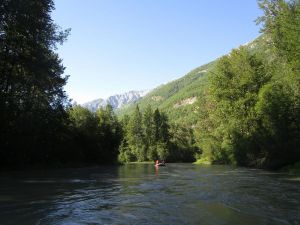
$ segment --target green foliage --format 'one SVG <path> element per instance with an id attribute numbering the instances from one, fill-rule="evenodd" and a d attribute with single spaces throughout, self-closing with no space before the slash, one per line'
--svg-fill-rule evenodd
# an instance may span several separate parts
<path id="1" fill-rule="evenodd" d="M 191 162 L 195 161 L 195 156 L 200 153 L 200 151 L 196 144 L 193 130 L 190 127 L 176 124 L 172 124 L 170 130 L 170 145 L 169 156 L 168 160 L 172 162 Z"/>
<path id="2" fill-rule="evenodd" d="M 121 126 L 117 119 L 117 118 L 113 111 L 111 106 L 108 106 L 104 109 L 99 109 L 95 114 L 86 109 L 80 106 L 74 106 L 69 110 L 70 126 L 71 130 L 73 134 L 72 144 L 74 145 L 72 149 L 73 155 L 65 158 L 65 161 L 75 161 L 91 163 L 108 163 L 116 161 L 118 154 L 119 145 L 121 144 L 122 132 Z M 121 145 L 125 147 L 123 142 Z"/>
<path id="3" fill-rule="evenodd" d="M 132 152 L 136 157 L 138 161 L 145 161 L 146 157 L 145 147 L 144 142 L 144 134 L 142 124 L 142 115 L 140 111 L 138 106 L 137 105 L 134 113 L 130 119 L 128 124 L 127 127 L 127 140 L 128 144 L 130 147 Z"/>
<path id="4" fill-rule="evenodd" d="M 167 144 L 168 143 L 160 142 L 156 144 L 156 149 L 158 158 L 161 159 L 168 159 L 169 155 L 170 155 L 169 150 Z"/>
<path id="5" fill-rule="evenodd" d="M 277 163 L 287 164 L 287 163 L 296 161 L 300 156 L 299 150 L 300 138 L 300 120 L 299 99 L 295 97 L 295 92 L 288 82 L 290 81 L 282 80 L 275 81 L 267 85 L 261 90 L 256 108 L 260 117 L 261 125 L 261 129 L 265 132 L 260 136 L 264 137 L 261 141 L 262 145 L 267 153 L 270 161 L 275 161 Z"/>
<path id="6" fill-rule="evenodd" d="M 184 161 L 193 161 L 195 153 L 194 143 L 195 143 L 190 128 L 186 134 L 179 126 L 176 126 L 177 129 L 171 129 L 166 114 L 161 112 L 157 109 L 153 112 L 151 106 L 148 106 L 142 114 L 136 105 L 135 113 L 130 117 L 124 116 L 122 121 L 123 127 L 123 132 L 124 136 L 119 149 L 119 156 L 118 158 L 120 162 L 145 161 L 154 161 L 158 159 L 163 159 L 169 162 Z"/>
<path id="7" fill-rule="evenodd" d="M 120 123 L 110 105 L 93 113 L 79 106 L 70 106 L 63 88 L 68 78 L 63 76 L 64 68 L 61 60 L 55 51 L 57 44 L 63 44 L 70 30 L 61 31 L 50 16 L 54 6 L 53 0 L 38 1 L 32 0 L 3 0 L 0 5 L 0 109 L 0 158 L 1 166 L 23 166 L 35 164 L 97 163 L 107 163 L 116 161 L 125 162 L 164 159 L 170 162 L 183 161 L 194 161 L 196 156 L 200 162 L 227 163 L 250 166 L 278 167 L 299 161 L 300 157 L 300 14 L 300 0 L 259 0 L 259 5 L 265 14 L 257 20 L 262 24 L 262 35 L 250 44 L 234 50 L 228 55 L 192 71 L 183 77 L 155 89 L 139 101 L 119 111 L 118 115 L 123 118 Z"/>
<path id="8" fill-rule="evenodd" d="M 82 107 L 78 105 L 76 105 L 69 109 L 69 118 L 71 122 L 72 127 L 76 128 L 78 132 L 80 132 L 84 134 L 91 135 L 95 133 L 96 133 L 97 127 L 97 119 L 95 115 L 87 109 Z"/>
<path id="9" fill-rule="evenodd" d="M 17 0 L 2 0 L 0 6 L 0 70 L 1 72 L 0 81 L 0 157 L 2 166 L 20 166 L 38 162 L 43 163 L 47 162 L 52 159 L 62 144 L 62 137 L 67 136 L 64 125 L 66 121 L 67 116 L 64 109 L 68 102 L 63 87 L 66 83 L 67 77 L 62 76 L 64 69 L 61 60 L 54 51 L 57 44 L 62 44 L 68 35 L 68 31 L 61 31 L 57 25 L 52 21 L 50 15 L 54 7 L 53 1 L 49 0 L 43 1 L 27 0 L 29 1 Z"/>
<path id="10" fill-rule="evenodd" d="M 299 76 L 300 61 L 299 52 L 300 20 L 299 1 L 263 0 L 258 2 L 266 14 L 258 20 L 263 23 L 263 36 L 253 43 L 254 48 L 242 47 L 233 51 L 227 56 L 222 57 L 218 62 L 214 71 L 210 77 L 209 84 L 201 101 L 202 107 L 199 111 L 199 120 L 195 130 L 198 143 L 202 150 L 201 158 L 207 158 L 216 163 L 227 163 L 251 166 L 278 167 L 298 161 L 300 157 L 299 147 L 300 131 L 299 91 L 300 87 Z"/>
<path id="11" fill-rule="evenodd" d="M 203 90 L 207 82 L 207 75 L 209 70 L 214 66 L 215 62 L 210 63 L 195 69 L 183 77 L 179 79 L 173 81 L 167 84 L 159 86 L 144 97 L 136 103 L 123 108 L 117 111 L 117 114 L 121 117 L 126 114 L 132 115 L 137 103 L 143 112 L 150 104 L 152 108 L 157 108 L 162 111 L 166 113 L 170 121 L 174 123 L 187 124 L 191 125 L 196 123 L 197 119 L 196 108 L 196 104 L 189 104 L 176 107 L 176 103 L 177 104 L 189 98 L 196 97 L 196 99 L 201 99 Z"/>
<path id="12" fill-rule="evenodd" d="M 136 157 L 135 156 L 132 152 L 130 148 L 129 148 L 127 143 L 126 140 L 123 140 L 119 148 L 118 162 L 119 161 L 121 163 L 131 162 L 136 161 Z"/>
<path id="13" fill-rule="evenodd" d="M 258 0 L 260 8 L 264 11 L 264 15 L 259 18 L 257 22 L 263 24 L 262 30 L 267 37 L 270 38 L 271 42 L 270 44 L 273 48 L 280 58 L 283 58 L 299 71 L 300 67 L 300 41 L 299 37 L 300 29 L 300 0 L 283 1 L 285 0 Z"/>
<path id="14" fill-rule="evenodd" d="M 38 1 L 34 0 L 5 0 L 0 2 L 0 72 L 0 157 L 1 167 L 24 167 L 30 165 L 48 165 L 52 164 L 59 165 L 69 163 L 109 163 L 117 160 L 118 150 L 122 138 L 122 129 L 110 105 L 105 109 L 101 109 L 95 114 L 79 106 L 70 107 L 69 102 L 63 89 L 68 77 L 63 77 L 64 69 L 61 60 L 55 51 L 57 44 L 62 44 L 68 35 L 69 30 L 61 31 L 51 18 L 51 13 L 54 8 L 53 0 Z"/>
<path id="15" fill-rule="evenodd" d="M 197 158 L 215 163 L 227 163 L 252 166 L 275 167 L 294 162 L 300 158 L 299 146 L 300 132 L 299 126 L 300 110 L 300 28 L 300 4 L 299 0 L 286 1 L 282 0 L 260 0 L 259 5 L 265 14 L 256 21 L 262 24 L 262 35 L 247 45 L 234 50 L 228 55 L 192 71 L 184 77 L 157 88 L 138 102 L 142 112 L 149 105 L 165 112 L 171 122 L 180 126 L 180 129 L 176 129 L 176 125 L 169 129 L 169 159 L 186 157 L 175 155 L 190 149 L 195 153 Z M 132 112 L 134 105 L 121 110 L 118 114 Z M 186 100 L 193 98 L 198 99 L 192 104 L 181 104 Z M 194 141 L 194 134 L 197 144 L 188 143 L 189 138 Z M 201 150 L 195 150 L 192 146 L 199 146 Z M 191 129 L 191 133 L 188 132 L 185 128 Z"/>
<path id="16" fill-rule="evenodd" d="M 157 158 L 157 153 L 155 149 L 153 147 L 156 142 L 155 135 L 156 137 L 156 132 L 155 134 L 156 128 L 154 122 L 153 112 L 151 106 L 148 106 L 145 110 L 145 111 L 143 115 L 143 123 L 144 137 L 144 141 L 146 152 L 147 158 L 150 159 Z"/>

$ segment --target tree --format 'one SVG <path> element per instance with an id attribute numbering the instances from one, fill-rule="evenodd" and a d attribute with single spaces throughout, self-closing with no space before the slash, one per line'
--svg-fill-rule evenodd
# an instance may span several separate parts
<path id="1" fill-rule="evenodd" d="M 245 165 L 249 163 L 249 158 L 255 158 L 252 154 L 257 154 L 258 148 L 253 138 L 258 128 L 258 118 L 254 108 L 257 101 L 260 88 L 265 84 L 270 81 L 271 75 L 264 66 L 264 62 L 262 58 L 259 54 L 252 54 L 244 47 L 234 50 L 227 56 L 222 57 L 216 65 L 216 72 L 211 76 L 210 83 L 210 90 L 211 99 L 215 105 L 211 116 L 215 124 L 213 132 L 214 141 L 219 143 L 213 148 L 213 160 L 224 163 L 236 163 L 241 165 Z"/>
<path id="2" fill-rule="evenodd" d="M 197 148 L 196 144 L 193 131 L 189 126 L 180 125 L 176 124 L 172 124 L 170 127 L 170 135 L 169 133 L 170 138 L 169 143 L 167 160 L 173 162 L 191 162 L 195 161 L 195 156 L 199 151 L 198 146 Z"/>
<path id="3" fill-rule="evenodd" d="M 52 0 L 42 0 L 38 1 L 34 0 L 3 0 L 0 4 L 0 13 L 1 17 L 0 24 L 0 110 L 0 150 L 1 160 L 5 163 L 11 164 L 22 163 L 26 164 L 35 162 L 47 161 L 55 148 L 55 143 L 61 142 L 59 133 L 62 132 L 66 116 L 64 109 L 68 101 L 63 88 L 67 81 L 67 77 L 63 76 L 64 68 L 61 60 L 55 51 L 57 44 L 62 44 L 68 35 L 69 30 L 63 31 L 55 24 L 51 18 L 51 13 L 54 8 L 54 4 Z"/>
<path id="4" fill-rule="evenodd" d="M 233 51 L 228 55 L 221 58 L 216 65 L 216 70 L 212 71 L 206 97 L 203 102 L 196 134 L 201 139 L 199 143 L 204 157 L 208 156 L 213 162 L 224 163 L 231 163 L 241 165 L 270 167 L 274 168 L 298 161 L 300 157 L 299 147 L 300 143 L 300 75 L 299 71 L 300 67 L 299 43 L 300 29 L 300 4 L 299 0 L 286 1 L 282 0 L 262 0 L 258 2 L 265 14 L 257 21 L 263 23 L 263 35 L 253 45 L 259 44 L 254 51 L 245 46 Z M 259 48 L 263 45 L 265 52 Z"/>
<path id="5" fill-rule="evenodd" d="M 118 150 L 121 143 L 122 137 L 121 126 L 117 118 L 110 105 L 108 105 L 105 109 L 101 108 L 95 113 L 92 112 L 87 109 L 80 106 L 73 106 L 69 111 L 70 129 L 73 135 L 72 146 L 73 155 L 69 155 L 72 162 L 72 157 L 77 154 L 76 160 L 80 162 L 91 163 L 95 164 L 104 163 L 112 163 L 117 161 L 118 154 Z M 69 151 L 64 151 L 70 153 L 70 149 Z"/>
<path id="6" fill-rule="evenodd" d="M 271 166 L 276 167 L 295 162 L 300 160 L 300 153 L 299 149 L 300 141 L 300 66 L 300 8 L 300 0 L 294 0 L 288 1 L 280 0 L 259 0 L 259 7 L 264 11 L 264 15 L 258 19 L 258 23 L 262 23 L 262 31 L 269 40 L 269 44 L 275 54 L 274 60 L 270 62 L 272 66 L 273 81 L 261 89 L 257 106 L 258 113 L 261 115 L 262 127 L 265 135 L 269 135 L 264 140 L 264 145 L 270 146 L 265 148 L 269 158 L 267 163 Z"/>
<path id="7" fill-rule="evenodd" d="M 130 120 L 130 116 L 126 114 L 127 115 L 124 115 L 120 122 L 122 130 L 122 138 L 121 143 L 119 147 L 119 150 L 118 161 L 122 163 L 134 161 L 135 159 L 135 157 L 129 146 L 128 141 L 128 125 Z"/>
<path id="8" fill-rule="evenodd" d="M 157 159 L 157 152 L 154 146 L 155 146 L 155 128 L 152 109 L 150 105 L 148 105 L 145 110 L 143 116 L 143 122 L 144 138 L 145 150 L 147 157 L 148 160 L 153 160 Z"/>
<path id="9" fill-rule="evenodd" d="M 259 0 L 258 2 L 260 7 L 265 14 L 256 21 L 263 24 L 262 32 L 270 39 L 270 44 L 281 59 L 285 60 L 288 63 L 293 65 L 299 72 L 300 68 L 300 38 L 299 40 L 300 32 L 300 0 L 292 0 L 288 1 L 282 0 Z"/>
<path id="10" fill-rule="evenodd" d="M 97 131 L 97 119 L 95 115 L 92 112 L 85 108 L 79 105 L 76 105 L 69 109 L 69 118 L 72 125 L 73 129 L 77 129 L 79 133 L 80 132 L 89 136 L 96 133 Z"/>
<path id="11" fill-rule="evenodd" d="M 101 136 L 101 140 L 99 145 L 101 146 L 101 153 L 100 160 L 103 162 L 109 162 L 116 161 L 118 156 L 118 149 L 121 143 L 122 137 L 122 130 L 121 125 L 118 120 L 116 114 L 115 114 L 111 105 L 107 105 L 105 109 L 100 109 L 96 112 L 96 116 L 98 120 L 98 131 L 99 139 Z"/>
<path id="12" fill-rule="evenodd" d="M 89 110 L 78 105 L 75 105 L 68 110 L 68 117 L 70 122 L 69 127 L 72 138 L 70 142 L 71 142 L 71 149 L 66 148 L 63 152 L 63 162 L 70 162 L 74 161 L 81 162 L 94 162 L 98 160 L 99 149 L 97 145 L 99 141 L 98 132 L 98 122 L 97 118 L 94 113 L 90 112 Z"/>
<path id="13" fill-rule="evenodd" d="M 128 143 L 133 153 L 136 157 L 138 161 L 144 161 L 146 158 L 144 142 L 143 143 L 144 138 L 144 134 L 142 126 L 142 121 L 143 121 L 141 112 L 140 111 L 138 105 L 137 105 L 134 113 L 131 117 L 128 124 L 128 133 L 127 137 L 128 139 Z"/>
<path id="14" fill-rule="evenodd" d="M 299 149 L 300 141 L 300 116 L 299 99 L 295 96 L 295 92 L 290 80 L 281 78 L 266 85 L 260 90 L 258 101 L 256 105 L 256 110 L 260 118 L 260 127 L 261 131 L 260 134 L 261 138 L 260 139 L 261 146 L 267 157 L 266 164 L 270 167 L 277 167 L 296 162 L 300 159 L 300 153 Z"/>
<path id="15" fill-rule="evenodd" d="M 268 156 L 264 153 L 261 138 L 260 115 L 256 112 L 256 107 L 259 97 L 259 93 L 262 88 L 272 80 L 272 73 L 271 68 L 260 52 L 252 52 L 246 47 L 242 47 L 234 50 L 228 55 L 221 58 L 218 62 L 214 71 L 212 71 L 209 81 L 209 87 L 206 92 L 207 96 L 203 99 L 200 119 L 196 129 L 197 137 L 201 139 L 198 142 L 202 151 L 202 157 L 210 160 L 216 163 L 228 163 L 242 165 L 257 165 L 259 160 Z"/>
<path id="16" fill-rule="evenodd" d="M 169 128 L 167 115 L 164 113 L 159 113 L 161 112 L 157 109 L 156 109 L 153 116 L 153 119 L 155 131 L 154 135 L 155 137 L 155 141 L 158 142 L 167 142 L 169 139 Z"/>

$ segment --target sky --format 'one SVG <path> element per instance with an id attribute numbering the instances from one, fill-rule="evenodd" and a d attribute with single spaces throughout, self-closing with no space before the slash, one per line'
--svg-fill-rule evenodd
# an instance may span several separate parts
<path id="1" fill-rule="evenodd" d="M 64 29 L 71 28 L 71 33 L 67 40 L 57 51 L 63 60 L 63 64 L 66 68 L 65 74 L 70 76 L 65 89 L 71 99 L 79 103 L 83 103 L 92 100 L 126 92 L 132 90 L 142 90 L 151 89 L 175 79 L 182 77 L 191 70 L 230 52 L 232 48 L 235 48 L 252 40 L 259 36 L 259 28 L 254 21 L 263 13 L 258 7 L 256 0 L 54 0 L 56 9 L 52 14 L 53 21 Z"/>

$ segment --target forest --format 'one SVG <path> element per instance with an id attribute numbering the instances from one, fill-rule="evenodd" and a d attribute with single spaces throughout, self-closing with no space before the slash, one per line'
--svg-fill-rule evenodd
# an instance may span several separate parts
<path id="1" fill-rule="evenodd" d="M 247 166 L 275 168 L 294 163 L 300 160 L 300 41 L 300 1 L 263 0 L 258 3 L 265 14 L 256 21 L 262 25 L 262 34 L 260 42 L 264 44 L 257 47 L 255 51 L 243 46 L 222 57 L 211 72 L 205 95 L 202 99 L 197 126 L 195 130 L 199 146 L 202 150 L 202 160 L 206 160 L 216 163 L 224 163 Z"/>
<path id="2" fill-rule="evenodd" d="M 51 13 L 55 8 L 52 0 L 3 0 L 0 5 L 0 132 L 0 168 L 22 168 L 34 166 L 49 166 L 92 165 L 164 159 L 168 162 L 192 162 L 197 159 L 202 162 L 269 168 L 278 168 L 300 161 L 300 0 L 287 1 L 281 0 L 261 0 L 257 2 L 264 13 L 256 22 L 261 25 L 261 35 L 258 39 L 261 46 L 254 48 L 242 46 L 217 60 L 209 70 L 206 85 L 194 86 L 192 90 L 199 88 L 202 94 L 197 103 L 197 111 L 192 114 L 193 123 L 180 123 L 172 119 L 164 110 L 148 105 L 141 111 L 138 104 L 131 113 L 117 116 L 110 105 L 94 113 L 78 105 L 72 103 L 64 89 L 69 77 L 64 74 L 65 67 L 57 52 L 57 46 L 66 41 L 71 29 L 62 30 L 51 18 Z"/>
<path id="3" fill-rule="evenodd" d="M 119 162 L 146 161 L 154 161 L 158 159 L 170 162 L 191 162 L 195 161 L 195 154 L 200 151 L 196 145 L 194 136 L 191 128 L 169 123 L 168 118 L 165 113 L 161 112 L 157 109 L 154 112 L 149 104 L 143 113 L 141 113 L 137 104 L 137 106 L 132 116 L 125 115 L 121 122 L 123 129 L 123 139 L 119 151 Z"/>

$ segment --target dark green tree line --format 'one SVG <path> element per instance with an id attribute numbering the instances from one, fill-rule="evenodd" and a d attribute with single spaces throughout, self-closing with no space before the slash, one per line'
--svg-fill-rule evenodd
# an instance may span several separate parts
<path id="1" fill-rule="evenodd" d="M 123 162 L 140 161 L 153 161 L 157 159 L 162 159 L 173 162 L 178 161 L 193 161 L 197 149 L 194 141 L 192 132 L 184 132 L 180 126 L 170 126 L 168 119 L 165 113 L 161 112 L 157 109 L 153 112 L 151 106 L 149 105 L 142 114 L 137 106 L 133 115 L 124 117 L 122 122 L 123 128 L 123 139 L 119 149 L 120 152 L 119 157 L 119 161 Z"/>
<path id="2" fill-rule="evenodd" d="M 70 142 L 71 143 L 70 154 L 66 154 L 64 158 L 65 162 L 75 161 L 87 163 L 99 164 L 116 162 L 118 154 L 118 149 L 121 141 L 122 133 L 121 126 L 117 119 L 117 118 L 110 105 L 105 108 L 98 109 L 96 113 L 91 112 L 87 109 L 80 106 L 74 106 L 70 108 L 68 113 L 70 120 L 70 130 L 72 134 Z"/>
<path id="3" fill-rule="evenodd" d="M 70 163 L 86 164 L 111 163 L 117 161 L 118 149 L 121 140 L 122 130 L 118 121 L 110 106 L 100 110 L 95 114 L 79 106 L 71 106 L 63 88 L 67 81 L 68 77 L 63 75 L 65 69 L 56 51 L 57 45 L 63 43 L 69 34 L 69 30 L 62 30 L 52 20 L 51 13 L 54 9 L 54 4 L 52 0 L 2 0 L 0 4 L 0 167 L 24 167 L 38 165 L 42 166 L 49 165 L 64 165 Z"/>
<path id="4" fill-rule="evenodd" d="M 51 19 L 50 14 L 54 7 L 54 3 L 50 0 L 36 1 L 32 0 L 25 1 L 17 0 L 3 0 L 0 4 L 0 13 L 1 17 L 0 24 L 0 106 L 0 156 L 2 163 L 7 164 L 21 163 L 27 164 L 36 161 L 47 161 L 51 155 L 55 144 L 60 142 L 59 132 L 63 132 L 63 125 L 66 118 L 64 107 L 69 103 L 63 88 L 67 81 L 67 77 L 63 76 L 64 68 L 58 55 L 55 53 L 56 45 L 64 42 L 68 34 L 68 30 L 62 31 Z"/>

